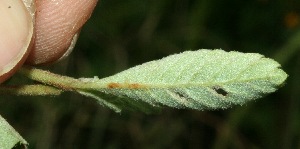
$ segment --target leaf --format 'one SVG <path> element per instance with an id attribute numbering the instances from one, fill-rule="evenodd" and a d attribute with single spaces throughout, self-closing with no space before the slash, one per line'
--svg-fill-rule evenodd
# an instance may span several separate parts
<path id="1" fill-rule="evenodd" d="M 284 84 L 287 74 L 280 68 L 280 64 L 270 58 L 266 58 L 262 55 L 254 53 L 228 52 L 221 50 L 209 50 L 204 49 L 196 51 L 189 51 L 169 56 L 160 60 L 149 62 L 124 71 L 110 77 L 101 79 L 95 78 L 84 78 L 76 79 L 66 76 L 62 76 L 45 71 L 28 67 L 24 67 L 18 72 L 34 80 L 44 84 L 56 87 L 51 89 L 60 93 L 63 91 L 74 91 L 85 96 L 96 99 L 101 104 L 119 112 L 123 109 L 137 110 L 141 110 L 145 112 L 151 112 L 152 109 L 159 109 L 163 106 L 178 108 L 185 108 L 201 110 L 208 109 L 223 109 L 231 107 L 233 105 L 241 105 L 247 102 L 264 96 L 275 91 Z M 52 94 L 55 92 L 46 92 Z"/>
<path id="2" fill-rule="evenodd" d="M 275 91 L 282 86 L 287 77 L 286 73 L 280 69 L 280 64 L 273 60 L 256 53 L 226 52 L 222 50 L 208 50 L 204 49 L 196 51 L 189 51 L 169 56 L 160 60 L 148 62 L 124 71 L 110 77 L 98 80 L 92 80 L 96 85 L 88 89 L 84 89 L 85 93 L 97 90 L 103 93 L 112 96 L 100 99 L 112 104 L 114 108 L 120 109 L 129 106 L 137 106 L 137 103 L 143 105 L 147 104 L 156 107 L 167 106 L 181 109 L 186 108 L 202 110 L 207 109 L 222 109 L 230 107 L 233 105 L 241 105 L 247 102 L 264 96 Z M 111 98 L 113 96 L 117 96 L 117 99 Z M 98 95 L 92 94 L 96 96 L 104 96 Z"/>
<path id="3" fill-rule="evenodd" d="M 3 149 L 10 149 L 19 144 L 19 143 L 23 145 L 27 145 L 28 144 L 11 126 L 7 123 L 5 119 L 0 116 L 0 148 Z"/>

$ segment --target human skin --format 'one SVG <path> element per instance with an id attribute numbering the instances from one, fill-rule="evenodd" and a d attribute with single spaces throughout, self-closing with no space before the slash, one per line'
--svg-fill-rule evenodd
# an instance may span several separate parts
<path id="1" fill-rule="evenodd" d="M 21 0 L 1 0 L 0 3 L 0 83 L 6 80 L 10 77 L 25 63 L 29 65 L 41 65 L 50 64 L 68 55 L 72 49 L 72 43 L 76 42 L 76 35 L 89 18 L 93 10 L 97 3 L 97 0 L 36 0 L 35 5 L 36 9 L 35 13 L 34 22 L 28 11 Z M 32 32 L 30 30 L 30 26 L 33 26 Z M 29 0 L 22 0 L 25 1 Z"/>

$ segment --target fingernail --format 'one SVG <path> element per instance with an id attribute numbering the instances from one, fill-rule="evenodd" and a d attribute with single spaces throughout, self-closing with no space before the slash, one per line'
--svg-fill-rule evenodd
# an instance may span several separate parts
<path id="1" fill-rule="evenodd" d="M 33 34 L 33 21 L 32 17 L 24 4 L 22 0 L 0 0 L 0 19 L 1 17 L 0 24 L 0 83 L 2 82 L 12 75 L 16 70 L 18 68 L 23 64 L 28 52 L 28 48 L 30 45 Z"/>
<path id="2" fill-rule="evenodd" d="M 66 58 L 70 55 L 70 52 L 71 54 L 75 46 L 79 36 L 79 32 L 77 33 L 73 36 L 73 37 L 70 45 L 66 51 L 56 62 L 58 62 Z"/>

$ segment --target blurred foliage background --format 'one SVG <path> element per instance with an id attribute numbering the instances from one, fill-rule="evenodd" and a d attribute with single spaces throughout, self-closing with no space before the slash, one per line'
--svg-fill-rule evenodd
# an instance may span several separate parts
<path id="1" fill-rule="evenodd" d="M 74 149 L 79 148 L 93 149 L 138 148 L 172 148 L 176 149 L 185 148 L 218 148 L 222 149 L 241 148 L 300 149 L 300 23 L 300 0 L 294 0 L 175 0 L 162 0 L 158 1 L 148 0 L 101 0 L 90 20 L 83 29 L 75 50 L 69 59 L 51 68 L 55 72 L 75 77 L 88 77 L 99 76 L 99 78 L 108 76 L 138 64 L 163 57 L 186 50 L 209 49 L 221 48 L 227 51 L 234 50 L 245 52 L 257 52 L 281 62 L 283 68 L 289 75 L 286 85 L 275 93 L 243 106 L 236 106 L 230 109 L 215 111 L 201 111 L 172 109 L 166 108 L 160 113 L 148 115 L 140 112 L 125 112 L 118 114 L 106 108 L 100 106 L 93 100 L 74 94 L 65 93 L 60 97 L 27 97 L 1 96 L 0 105 L 0 113 L 30 144 L 29 148 L 35 149 L 70 148 Z"/>

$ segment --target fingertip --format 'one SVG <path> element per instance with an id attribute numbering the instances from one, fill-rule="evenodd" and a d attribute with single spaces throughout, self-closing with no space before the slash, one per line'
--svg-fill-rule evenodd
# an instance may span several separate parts
<path id="1" fill-rule="evenodd" d="M 61 1 L 36 1 L 37 7 L 36 22 L 35 26 L 36 32 L 36 38 L 34 46 L 26 62 L 32 65 L 38 65 L 52 63 L 63 57 L 70 49 L 69 47 L 76 41 L 73 37 L 77 34 L 83 25 L 89 18 L 93 10 L 97 3 L 97 0 L 65 0 Z"/>

